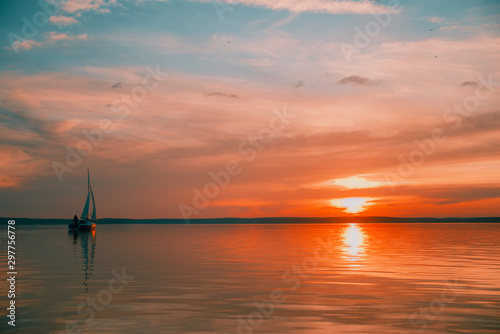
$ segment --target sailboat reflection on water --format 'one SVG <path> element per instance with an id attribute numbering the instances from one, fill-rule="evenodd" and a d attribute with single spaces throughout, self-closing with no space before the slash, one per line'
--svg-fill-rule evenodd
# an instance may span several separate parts
<path id="1" fill-rule="evenodd" d="M 87 293 L 89 288 L 88 283 L 89 279 L 93 272 L 96 243 L 96 234 L 95 230 L 90 231 L 86 231 L 80 232 L 76 230 L 69 230 L 68 235 L 73 242 L 75 253 L 77 247 L 78 241 L 80 241 L 81 247 L 81 254 L 83 267 L 82 270 L 84 273 L 84 277 L 83 284 L 85 288 L 85 293 Z"/>

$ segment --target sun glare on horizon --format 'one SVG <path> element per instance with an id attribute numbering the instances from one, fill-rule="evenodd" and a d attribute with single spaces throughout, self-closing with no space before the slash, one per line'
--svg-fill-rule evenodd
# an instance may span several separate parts
<path id="1" fill-rule="evenodd" d="M 365 189 L 381 187 L 385 185 L 385 183 L 366 178 L 372 176 L 376 174 L 365 174 L 363 175 L 358 175 L 342 178 L 334 179 L 319 183 L 318 186 L 325 187 L 341 187 L 347 189 Z"/>
<path id="2" fill-rule="evenodd" d="M 344 209 L 344 212 L 349 213 L 356 214 L 363 211 L 372 204 L 368 203 L 372 200 L 371 198 L 359 197 L 351 197 L 353 198 L 348 198 L 334 199 L 330 201 L 330 204 L 335 207 Z"/>

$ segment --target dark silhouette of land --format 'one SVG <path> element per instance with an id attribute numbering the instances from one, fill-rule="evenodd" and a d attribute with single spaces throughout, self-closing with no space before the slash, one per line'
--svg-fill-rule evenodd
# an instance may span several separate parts
<path id="1" fill-rule="evenodd" d="M 337 223 L 500 223 L 500 217 L 475 217 L 461 218 L 457 217 L 441 218 L 431 218 L 427 217 L 413 218 L 383 217 L 356 217 L 351 217 L 280 217 L 258 218 L 222 218 L 190 219 L 189 224 L 314 224 Z M 139 219 L 117 218 L 103 218 L 98 220 L 98 225 L 111 224 L 186 224 L 187 222 L 183 219 Z M 0 221 L 15 219 L 17 224 L 26 225 L 59 225 L 68 224 L 72 219 L 28 218 L 18 218 L 8 217 L 6 218 L 0 218 Z"/>

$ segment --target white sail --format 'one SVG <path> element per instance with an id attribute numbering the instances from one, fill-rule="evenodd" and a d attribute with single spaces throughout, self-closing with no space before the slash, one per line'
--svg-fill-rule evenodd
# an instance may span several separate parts
<path id="1" fill-rule="evenodd" d="M 83 219 L 87 219 L 88 217 L 89 202 L 90 198 L 90 193 L 88 193 L 85 205 L 81 215 L 82 220 Z"/>
<path id="2" fill-rule="evenodd" d="M 89 202 L 90 198 L 90 182 L 89 169 L 87 169 L 88 175 L 88 192 L 87 197 L 84 208 L 82 212 L 81 217 L 83 219 L 88 219 Z"/>
<path id="3" fill-rule="evenodd" d="M 88 188 L 90 188 L 90 192 L 92 199 L 93 208 L 92 215 L 92 221 L 96 222 L 96 210 L 94 196 L 93 192 L 91 187 Z"/>

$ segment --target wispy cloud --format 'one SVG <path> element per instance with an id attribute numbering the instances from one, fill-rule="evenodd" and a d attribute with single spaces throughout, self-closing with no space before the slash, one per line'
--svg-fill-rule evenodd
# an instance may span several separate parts
<path id="1" fill-rule="evenodd" d="M 47 35 L 49 40 L 52 41 L 66 41 L 83 40 L 87 40 L 88 37 L 86 33 L 85 34 L 75 35 L 70 35 L 63 33 L 53 32 L 49 32 Z"/>
<path id="2" fill-rule="evenodd" d="M 222 97 L 235 98 L 239 98 L 239 96 L 234 94 L 230 94 L 222 92 L 210 92 L 203 94 L 206 96 L 217 96 Z"/>
<path id="3" fill-rule="evenodd" d="M 431 17 L 424 17 L 423 20 L 433 23 L 441 23 L 445 21 L 445 18 L 433 16 Z"/>
<path id="4" fill-rule="evenodd" d="M 283 26 L 289 23 L 295 19 L 296 17 L 300 15 L 300 13 L 294 12 L 292 12 L 285 18 L 274 23 L 267 28 L 267 29 L 272 30 L 270 29 L 275 29 L 279 27 Z"/>
<path id="5" fill-rule="evenodd" d="M 297 13 L 306 12 L 332 14 L 380 14 L 394 11 L 391 8 L 377 3 L 377 2 L 369 0 L 356 1 L 350 0 L 306 0 L 308 1 L 300 0 L 225 0 L 224 2 L 230 5 L 241 5 L 245 6 L 258 7 L 275 10 L 286 10 Z M 214 2 L 211 0 L 191 0 L 189 1 L 202 2 Z"/>

